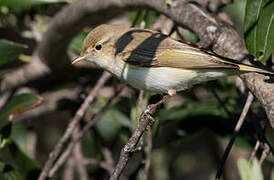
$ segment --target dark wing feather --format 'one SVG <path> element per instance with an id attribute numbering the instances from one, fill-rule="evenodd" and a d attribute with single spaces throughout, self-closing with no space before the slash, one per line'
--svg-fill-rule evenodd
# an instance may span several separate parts
<path id="1" fill-rule="evenodd" d="M 229 68 L 238 69 L 239 67 L 237 64 L 224 60 L 218 57 L 208 53 L 190 45 L 177 41 L 171 38 L 160 33 L 148 30 L 141 30 L 132 29 L 120 37 L 119 41 L 124 43 L 126 41 L 120 38 L 131 39 L 125 44 L 116 44 L 120 47 L 124 47 L 122 51 L 116 55 L 126 62 L 137 66 L 152 67 L 170 67 L 190 69 L 215 68 Z"/>

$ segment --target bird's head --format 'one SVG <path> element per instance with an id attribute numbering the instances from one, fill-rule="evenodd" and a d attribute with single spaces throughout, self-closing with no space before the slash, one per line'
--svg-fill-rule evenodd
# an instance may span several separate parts
<path id="1" fill-rule="evenodd" d="M 102 67 L 103 67 L 108 64 L 114 59 L 115 49 L 115 44 L 117 37 L 124 32 L 125 32 L 126 28 L 126 27 L 115 25 L 110 25 L 105 24 L 98 26 L 91 31 L 87 36 L 84 41 L 82 48 L 81 56 L 75 59 L 71 64 L 75 64 L 83 60 L 85 60 L 89 62 L 93 62 Z"/>

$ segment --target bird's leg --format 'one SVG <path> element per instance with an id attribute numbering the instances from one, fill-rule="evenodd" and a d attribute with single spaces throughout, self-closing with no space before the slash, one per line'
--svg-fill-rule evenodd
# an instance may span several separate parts
<path id="1" fill-rule="evenodd" d="M 167 99 L 172 96 L 176 94 L 176 91 L 174 90 L 169 90 L 167 95 L 164 95 L 162 98 L 162 99 L 157 102 L 153 104 L 148 105 L 146 109 L 143 112 L 141 116 L 146 119 L 147 119 L 150 126 L 152 126 L 153 125 L 155 121 L 152 115 L 156 111 L 157 107 L 165 102 L 166 102 Z"/>
<path id="2" fill-rule="evenodd" d="M 148 121 L 149 126 L 152 126 L 154 124 L 155 120 L 152 115 L 151 109 L 153 108 L 151 106 L 153 105 L 148 105 L 148 107 L 144 110 L 143 115 Z M 149 128 L 148 126 L 147 128 Z"/>

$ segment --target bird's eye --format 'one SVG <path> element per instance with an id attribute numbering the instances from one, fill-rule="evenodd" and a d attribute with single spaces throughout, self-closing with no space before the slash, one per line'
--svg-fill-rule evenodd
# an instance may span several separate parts
<path id="1" fill-rule="evenodd" d="M 99 51 L 100 50 L 102 49 L 102 45 L 98 44 L 100 45 L 96 45 L 95 49 Z"/>

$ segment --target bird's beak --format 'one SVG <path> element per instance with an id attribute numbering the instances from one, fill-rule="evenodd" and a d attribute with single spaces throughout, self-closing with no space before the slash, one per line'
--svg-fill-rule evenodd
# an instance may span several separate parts
<path id="1" fill-rule="evenodd" d="M 72 64 L 76 64 L 81 61 L 87 58 L 89 56 L 87 55 L 82 55 L 84 56 L 80 56 L 76 58 L 72 61 Z"/>

